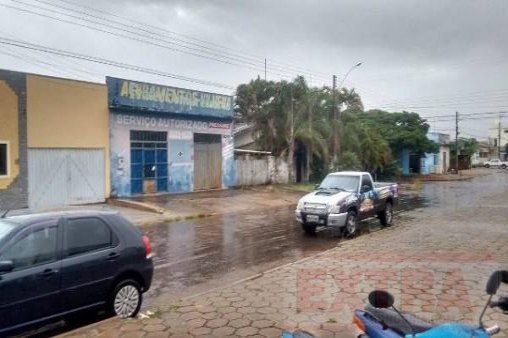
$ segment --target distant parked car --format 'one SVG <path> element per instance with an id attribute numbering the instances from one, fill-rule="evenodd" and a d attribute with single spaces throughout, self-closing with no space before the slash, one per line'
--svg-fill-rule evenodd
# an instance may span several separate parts
<path id="1" fill-rule="evenodd" d="M 486 161 L 484 164 L 485 168 L 495 167 L 505 169 L 508 167 L 508 162 L 505 162 L 498 159 L 491 159 L 493 160 Z"/>
<path id="2" fill-rule="evenodd" d="M 152 254 L 149 239 L 145 236 L 133 225 L 117 213 L 111 212 L 81 211 L 75 212 L 34 214 L 30 215 L 0 218 L 0 335 L 29 326 L 59 319 L 83 310 L 105 307 L 111 314 L 123 317 L 135 317 L 141 306 L 143 293 L 150 288 L 153 272 Z"/>

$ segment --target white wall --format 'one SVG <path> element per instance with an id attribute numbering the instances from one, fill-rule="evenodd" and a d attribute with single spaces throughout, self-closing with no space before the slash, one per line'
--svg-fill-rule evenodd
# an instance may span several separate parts
<path id="1" fill-rule="evenodd" d="M 284 184 L 288 183 L 289 173 L 287 162 L 279 158 L 275 158 L 274 156 L 266 156 L 262 158 L 250 158 L 248 156 L 239 159 L 235 159 L 236 175 L 236 186 L 243 186 L 267 184 L 271 183 L 280 184 Z"/>

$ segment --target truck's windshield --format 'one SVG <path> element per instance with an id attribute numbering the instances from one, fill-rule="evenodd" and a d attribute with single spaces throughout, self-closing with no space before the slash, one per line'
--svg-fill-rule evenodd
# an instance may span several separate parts
<path id="1" fill-rule="evenodd" d="M 318 189 L 341 190 L 351 192 L 357 192 L 359 185 L 359 176 L 334 175 L 329 175 L 323 180 Z"/>

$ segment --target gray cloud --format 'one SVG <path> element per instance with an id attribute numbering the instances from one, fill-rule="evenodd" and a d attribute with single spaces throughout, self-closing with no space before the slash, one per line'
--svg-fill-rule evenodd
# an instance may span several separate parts
<path id="1" fill-rule="evenodd" d="M 217 44 L 224 45 L 238 52 L 259 55 L 258 60 L 269 58 L 269 71 L 272 60 L 298 65 L 319 72 L 312 80 L 312 84 L 320 84 L 334 73 L 342 76 L 351 65 L 363 60 L 363 65 L 348 78 L 346 86 L 355 86 L 362 95 L 368 107 L 382 107 L 395 110 L 405 109 L 418 111 L 424 116 L 450 114 L 457 110 L 467 113 L 502 109 L 502 98 L 508 99 L 506 80 L 508 76 L 508 37 L 506 26 L 507 1 L 501 0 L 480 1 L 472 0 L 433 0 L 429 1 L 405 0 L 340 1 L 328 0 L 278 0 L 235 1 L 217 0 L 142 1 L 126 0 L 108 1 L 86 0 L 86 4 Z M 0 30 L 27 40 L 141 65 L 189 76 L 236 85 L 262 73 L 262 71 L 228 65 L 171 51 L 100 33 L 15 12 L 1 7 L 0 12 Z M 93 65 L 80 65 L 99 74 L 109 74 L 190 87 L 197 85 Z M 0 63 L 11 68 L 28 68 L 34 71 L 49 71 L 28 63 L 0 54 Z M 486 120 L 480 128 L 478 123 L 468 127 L 472 133 L 486 133 L 486 126 L 492 122 Z M 451 123 L 436 123 L 436 129 L 451 129 Z M 479 90 L 486 91 L 484 96 L 471 94 Z"/>

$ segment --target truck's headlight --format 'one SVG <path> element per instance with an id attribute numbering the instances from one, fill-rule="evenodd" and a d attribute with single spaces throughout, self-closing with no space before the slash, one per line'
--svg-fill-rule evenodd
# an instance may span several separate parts
<path id="1" fill-rule="evenodd" d="M 303 211 L 304 204 L 305 203 L 301 200 L 300 200 L 297 205 L 296 209 L 301 211 L 302 209 Z"/>
<path id="2" fill-rule="evenodd" d="M 341 204 L 336 205 L 332 206 L 329 209 L 329 213 L 332 214 L 339 214 L 340 212 Z"/>

